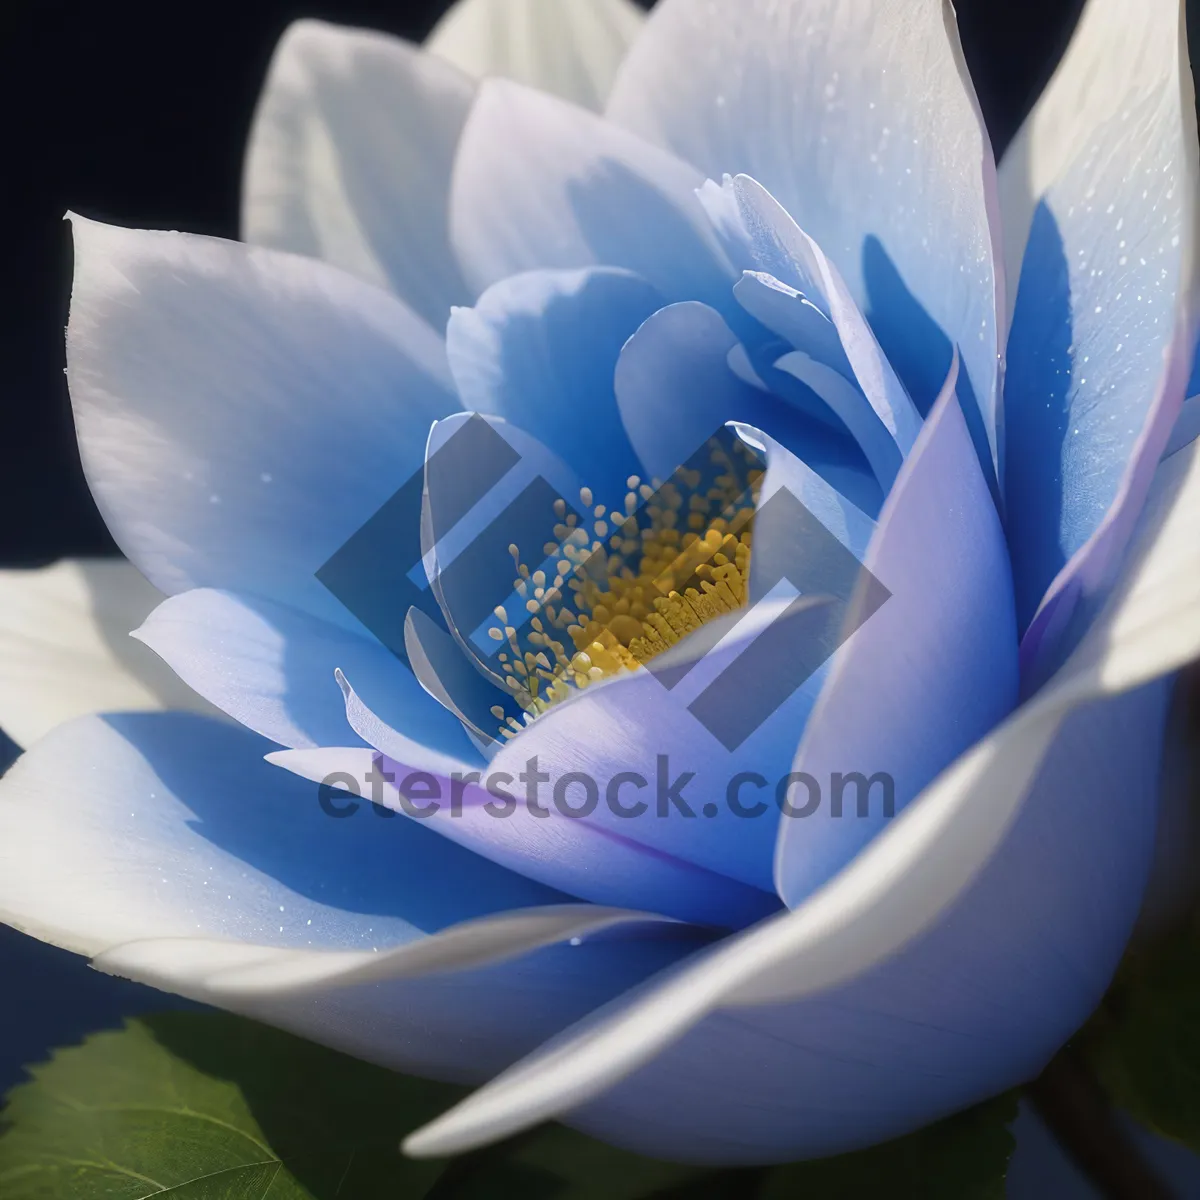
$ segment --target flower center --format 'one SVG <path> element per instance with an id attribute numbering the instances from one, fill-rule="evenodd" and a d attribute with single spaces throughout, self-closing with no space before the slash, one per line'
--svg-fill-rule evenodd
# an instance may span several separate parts
<path id="1" fill-rule="evenodd" d="M 554 560 L 554 576 L 541 569 L 531 571 L 516 544 L 509 547 L 515 567 L 514 591 L 524 602 L 528 618 L 518 628 L 502 605 L 493 610 L 497 623 L 488 634 L 506 647 L 497 655 L 507 686 L 524 712 L 524 724 L 497 705 L 492 710 L 504 738 L 511 738 L 553 705 L 594 683 L 639 668 L 711 620 L 747 604 L 753 516 L 764 472 L 753 450 L 738 439 L 717 436 L 664 484 L 631 476 L 620 509 L 596 503 L 590 488 L 580 490 L 581 514 L 570 512 L 564 499 L 555 501 L 554 541 L 541 548 L 547 560 Z"/>

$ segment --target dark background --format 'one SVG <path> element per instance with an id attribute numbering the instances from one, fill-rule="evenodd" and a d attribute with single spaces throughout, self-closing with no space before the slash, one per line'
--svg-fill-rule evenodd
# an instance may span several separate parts
<path id="1" fill-rule="evenodd" d="M 62 334 L 69 291 L 69 239 L 61 218 L 68 208 L 115 223 L 236 237 L 241 158 L 256 96 L 273 46 L 289 22 L 304 15 L 372 27 L 419 40 L 448 5 L 442 0 L 329 0 L 205 0 L 199 4 L 144 4 L 122 0 L 0 0 L 0 127 L 3 131 L 0 215 L 0 565 L 49 562 L 60 556 L 112 552 L 112 545 L 89 499 L 78 465 L 63 374 Z M 997 153 L 1005 146 L 1059 55 L 1080 4 L 1079 0 L 958 0 L 959 21 L 967 57 Z"/>
<path id="2" fill-rule="evenodd" d="M 180 229 L 235 238 L 242 153 L 254 103 L 272 48 L 288 22 L 304 15 L 372 27 L 411 38 L 422 38 L 446 6 L 444 0 L 306 3 L 296 0 L 206 0 L 198 5 L 85 0 L 0 0 L 0 128 L 3 132 L 0 190 L 0 566 L 49 562 L 63 555 L 110 553 L 113 548 L 83 483 L 74 446 L 64 377 L 62 341 L 70 279 L 69 241 L 61 217 L 68 208 L 119 224 Z M 170 1003 L 165 997 L 95 975 L 76 959 L 0 927 L 0 1094 L 18 1077 L 21 1064 L 44 1058 L 47 1049 L 117 1020 L 120 1015 Z M 957 6 L 966 54 L 997 152 L 1006 144 L 1057 59 L 1078 11 L 1080 0 L 959 0 Z"/>

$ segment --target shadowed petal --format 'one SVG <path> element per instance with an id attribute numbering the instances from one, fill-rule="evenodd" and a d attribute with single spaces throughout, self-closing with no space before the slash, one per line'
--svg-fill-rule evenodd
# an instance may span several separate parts
<path id="1" fill-rule="evenodd" d="M 767 465 L 761 487 L 754 525 L 754 552 L 751 559 L 750 594 L 753 600 L 761 599 L 769 591 L 773 581 L 788 573 L 789 567 L 804 561 L 806 550 L 802 532 L 786 507 L 769 504 L 772 497 L 781 492 L 796 498 L 861 564 L 877 528 L 876 522 L 834 488 L 808 464 L 758 429 L 738 423 L 735 428 L 741 439 L 762 453 Z"/>
<path id="2" fill-rule="evenodd" d="M 425 692 L 409 669 L 379 643 L 298 611 L 256 597 L 198 588 L 166 600 L 153 611 L 134 635 L 158 654 L 195 690 L 243 725 L 278 744 L 293 748 L 343 743 L 349 736 L 342 696 L 333 676 L 338 668 L 350 673 L 392 724 L 413 739 L 446 753 L 474 755 L 456 720 Z"/>
<path id="3" fill-rule="evenodd" d="M 47 941 L 90 955 L 118 944 L 150 938 L 198 936 L 297 948 L 357 949 L 400 944 L 462 920 L 507 908 L 562 899 L 547 889 L 466 854 L 408 821 L 378 819 L 364 804 L 351 820 L 328 815 L 346 799 L 322 802 L 317 788 L 261 761 L 272 744 L 231 724 L 185 714 L 124 714 L 80 719 L 60 727 L 19 759 L 0 782 L 1 913 L 5 921 Z"/>
<path id="4" fill-rule="evenodd" d="M 730 291 L 734 278 L 694 192 L 705 180 L 694 168 L 588 112 L 544 94 L 506 81 L 494 80 L 483 83 L 460 142 L 451 197 L 451 239 L 469 283 L 481 290 L 508 276 L 536 268 L 577 268 L 595 265 L 623 267 L 640 274 L 669 301 L 697 298 L 726 309 L 734 307 Z"/>
<path id="5" fill-rule="evenodd" d="M 456 310 L 446 331 L 449 361 L 464 409 L 497 415 L 535 434 L 576 471 L 599 494 L 615 494 L 639 467 L 621 422 L 613 390 L 613 376 L 622 345 L 663 302 L 657 291 L 633 273 L 611 268 L 593 268 L 577 271 L 536 271 L 510 277 L 490 287 L 473 308 Z"/>
<path id="6" fill-rule="evenodd" d="M 792 351 L 779 358 L 773 366 L 790 375 L 810 389 L 843 421 L 854 437 L 886 494 L 891 490 L 902 463 L 901 452 L 884 424 L 870 408 L 857 388 L 836 370 L 802 352 Z"/>
<path id="7" fill-rule="evenodd" d="M 994 165 L 948 5 L 932 0 L 661 0 L 619 74 L 608 108 L 609 118 L 691 162 L 713 180 L 743 172 L 761 183 L 835 264 L 859 307 L 869 315 L 917 406 L 924 411 L 939 391 L 957 345 L 979 410 L 986 448 L 998 455 L 996 396 L 998 333 L 996 309 L 1002 282 L 994 263 Z M 932 317 L 946 345 L 915 355 L 917 329 Z"/>
<path id="8" fill-rule="evenodd" d="M 346 720 L 350 727 L 368 745 L 416 770 L 430 771 L 447 779 L 456 774 L 465 775 L 482 765 L 484 760 L 479 754 L 456 757 L 417 741 L 390 726 L 360 698 L 341 669 L 337 669 L 334 674 L 343 699 Z M 469 664 L 447 634 L 440 632 L 448 647 L 470 671 Z M 469 721 L 462 715 L 454 713 L 470 733 Z"/>
<path id="9" fill-rule="evenodd" d="M 794 766 L 830 788 L 830 801 L 807 820 L 783 820 L 776 850 L 776 884 L 781 896 L 794 907 L 854 858 L 894 814 L 916 797 L 943 769 L 1009 714 L 1017 699 L 1017 642 L 1010 571 L 1002 529 L 955 394 L 957 371 L 953 370 L 887 503 L 863 564 L 892 595 L 876 615 L 839 650 L 831 675 L 807 725 Z M 834 780 L 849 778 L 844 794 L 836 790 Z M 841 795 L 848 811 L 833 805 Z"/>
<path id="10" fill-rule="evenodd" d="M 622 348 L 615 379 L 617 400 L 626 431 L 648 476 L 666 479 L 726 423 L 739 421 L 765 430 L 864 509 L 878 504 L 879 486 L 857 447 L 792 404 L 742 380 L 729 368 L 728 357 L 739 343 L 718 311 L 692 300 L 668 306 L 652 315 Z"/>
<path id="11" fill-rule="evenodd" d="M 788 299 L 786 290 L 802 293 L 832 323 L 846 365 L 878 422 L 885 427 L 901 456 L 909 453 L 922 425 L 920 416 L 839 273 L 816 242 L 760 183 L 747 175 L 727 179 L 720 189 L 710 182 L 700 195 L 736 266 L 763 271 L 785 290 L 774 289 L 772 313 L 761 310 L 762 292 L 754 287 L 754 275 L 745 273 L 737 285 L 739 302 L 761 318 L 779 317 L 779 301 Z M 791 321 L 767 321 L 786 337 L 798 332 Z M 851 423 L 845 412 L 838 411 L 861 441 L 862 419 Z M 835 359 L 826 364 L 836 370 L 842 369 L 842 362 Z M 795 348 L 804 352 L 809 348 L 798 339 Z M 894 471 L 882 481 L 889 487 L 894 478 Z"/>
<path id="12" fill-rule="evenodd" d="M 1179 0 L 1091 0 L 1052 81 L 1007 152 L 1001 170 L 1003 210 L 1015 310 L 1008 344 L 1005 392 L 1008 462 L 1005 484 L 1008 529 L 1022 630 L 1038 615 L 1026 639 L 1029 670 L 1043 674 L 1072 648 L 1054 645 L 1075 601 L 1100 596 L 1110 586 L 1155 468 L 1177 418 L 1194 346 L 1197 151 L 1192 84 Z"/>

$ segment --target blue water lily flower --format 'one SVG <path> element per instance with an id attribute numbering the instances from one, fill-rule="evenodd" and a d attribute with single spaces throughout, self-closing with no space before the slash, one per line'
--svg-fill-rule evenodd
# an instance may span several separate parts
<path id="1" fill-rule="evenodd" d="M 551 1117 L 653 1156 L 732 1165 L 829 1154 L 889 1138 L 1033 1077 L 1092 1010 L 1107 986 L 1140 911 L 1154 864 L 1165 720 L 1173 672 L 1200 655 L 1200 399 L 1185 400 L 1196 335 L 1197 143 L 1179 0 L 1090 0 L 1062 64 L 996 172 L 948 5 L 939 0 L 661 0 L 646 22 L 625 0 L 464 0 L 424 47 L 304 21 L 278 47 L 250 137 L 242 243 L 73 220 L 76 259 L 68 339 L 69 380 L 85 472 L 115 539 L 164 598 L 135 632 L 210 709 L 77 717 L 39 738 L 0 783 L 0 919 L 118 974 L 270 1022 L 391 1068 L 486 1086 L 407 1143 L 415 1155 L 457 1152 Z M 169 687 L 128 682 L 59 703 L 32 665 L 2 700 L 27 740 L 53 717 L 92 709 L 176 707 Z M 115 654 L 95 637 L 59 667 L 105 674 Z M 82 603 L 77 567 L 26 583 Z M 5 644 L 40 662 L 11 622 Z M 50 618 L 26 601 L 19 629 Z"/>

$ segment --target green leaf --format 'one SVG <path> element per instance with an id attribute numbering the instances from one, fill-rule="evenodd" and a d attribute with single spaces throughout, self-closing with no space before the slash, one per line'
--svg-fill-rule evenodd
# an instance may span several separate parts
<path id="1" fill-rule="evenodd" d="M 1194 918 L 1167 940 L 1129 952 L 1103 1005 L 1081 1035 L 1079 1047 L 1114 1103 L 1154 1130 L 1200 1153 L 1200 918 Z"/>
<path id="2" fill-rule="evenodd" d="M 83 1045 L 60 1050 L 9 1095 L 0 1142 L 0 1196 L 7 1200 L 136 1200 L 157 1195 L 186 1200 L 503 1200 L 662 1200 L 687 1197 L 834 1200 L 916 1193 L 930 1200 L 987 1200 L 1002 1197 L 1004 1171 L 1013 1141 L 1005 1128 L 1016 1102 L 999 1100 L 892 1143 L 850 1156 L 774 1169 L 713 1171 L 654 1161 L 604 1145 L 562 1126 L 551 1125 L 448 1162 L 408 1161 L 397 1149 L 403 1136 L 455 1102 L 463 1091 L 394 1074 L 269 1028 L 224 1014 L 172 1013 L 130 1022 L 124 1030 L 93 1035 Z"/>
<path id="3" fill-rule="evenodd" d="M 560 1126 L 548 1125 L 519 1139 L 449 1162 L 408 1160 L 398 1152 L 402 1137 L 449 1107 L 464 1094 L 461 1089 L 397 1075 L 262 1025 L 224 1014 L 171 1013 L 129 1022 L 123 1030 L 92 1035 L 82 1046 L 61 1049 L 9 1095 L 0 1138 L 0 1196 L 7 1200 L 138 1200 L 152 1195 L 184 1200 L 403 1200 L 425 1196 L 483 1200 L 510 1196 L 524 1200 L 637 1200 L 705 1173 L 619 1151 Z"/>
<path id="4" fill-rule="evenodd" d="M 172 1013 L 130 1022 L 123 1031 L 95 1034 L 81 1046 L 59 1050 L 48 1064 L 32 1069 L 33 1081 L 14 1088 L 3 1115 L 8 1128 L 0 1140 L 0 1195 L 9 1200 L 136 1200 L 148 1196 L 168 1196 L 175 1200 L 299 1200 L 340 1196 L 350 1200 L 425 1196 L 446 1163 L 404 1159 L 397 1148 L 402 1135 L 455 1101 L 460 1090 L 402 1077 L 251 1022 L 219 1014 Z"/>
<path id="5" fill-rule="evenodd" d="M 856 1153 L 775 1169 L 758 1195 L 760 1200 L 877 1200 L 885 1196 L 919 1196 L 924 1200 L 1004 1200 L 1006 1170 L 1016 1141 L 1007 1127 L 1017 1114 L 1017 1098 L 1014 1093 L 998 1098 L 903 1137 Z"/>

